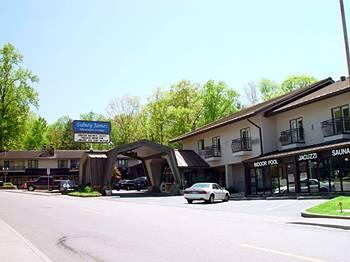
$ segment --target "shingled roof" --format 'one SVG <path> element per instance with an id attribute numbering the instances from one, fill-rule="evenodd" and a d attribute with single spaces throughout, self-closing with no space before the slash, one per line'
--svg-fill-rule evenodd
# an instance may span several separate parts
<path id="1" fill-rule="evenodd" d="M 30 150 L 28 151 L 4 151 L 0 152 L 0 159 L 5 160 L 29 160 L 50 159 L 80 159 L 85 151 L 83 150 L 55 150 L 54 155 L 52 156 L 41 156 L 43 151 L 39 150 Z"/>
<path id="2" fill-rule="evenodd" d="M 291 92 L 261 103 L 255 105 L 241 110 L 230 115 L 208 124 L 193 131 L 184 134 L 174 138 L 168 142 L 175 142 L 201 133 L 239 121 L 253 116 L 261 112 L 264 112 L 268 110 L 273 110 L 285 105 L 307 95 L 308 95 L 329 85 L 335 82 L 330 77 L 314 83 L 303 88 L 298 89 Z"/>

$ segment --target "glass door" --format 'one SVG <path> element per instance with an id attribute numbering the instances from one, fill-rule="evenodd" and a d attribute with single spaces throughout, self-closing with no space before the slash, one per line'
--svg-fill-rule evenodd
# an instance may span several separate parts
<path id="1" fill-rule="evenodd" d="M 219 136 L 217 137 L 213 137 L 212 140 L 212 144 L 213 148 L 214 156 L 219 156 L 217 157 L 221 156 L 221 151 L 220 138 Z"/>
<path id="2" fill-rule="evenodd" d="M 285 164 L 285 168 L 287 176 L 287 189 L 285 189 L 284 188 L 283 193 L 287 193 L 287 192 L 291 193 L 295 193 L 296 192 L 296 188 L 295 171 L 295 166 L 293 162 L 290 162 Z"/>
<path id="3" fill-rule="evenodd" d="M 251 171 L 249 173 L 250 179 L 250 194 L 256 194 L 257 192 L 256 184 L 255 169 L 253 168 L 249 170 Z"/>
<path id="4" fill-rule="evenodd" d="M 341 134 L 344 132 L 349 132 L 350 130 L 350 119 L 349 106 L 347 105 L 345 106 L 343 106 L 335 108 L 332 109 L 332 115 L 334 123 L 335 134 Z"/>

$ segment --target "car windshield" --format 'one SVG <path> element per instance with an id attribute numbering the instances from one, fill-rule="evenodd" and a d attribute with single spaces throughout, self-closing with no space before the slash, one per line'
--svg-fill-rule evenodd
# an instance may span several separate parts
<path id="1" fill-rule="evenodd" d="M 193 185 L 192 184 L 191 188 L 209 188 L 210 186 L 210 184 L 208 183 L 198 183 Z"/>

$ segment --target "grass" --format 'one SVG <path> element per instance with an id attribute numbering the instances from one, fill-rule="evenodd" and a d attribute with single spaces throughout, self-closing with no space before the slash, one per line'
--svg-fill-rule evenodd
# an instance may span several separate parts
<path id="1" fill-rule="evenodd" d="M 340 207 L 339 203 L 341 202 L 343 206 L 343 210 L 350 210 L 350 196 L 340 196 L 321 204 L 317 205 L 306 210 L 307 212 L 315 214 L 327 215 L 338 216 L 350 216 L 350 212 L 340 212 Z"/>
<path id="2" fill-rule="evenodd" d="M 67 195 L 79 197 L 97 197 L 101 196 L 101 193 L 97 191 L 95 191 L 92 187 L 88 186 L 82 186 L 72 192 L 69 192 Z"/>

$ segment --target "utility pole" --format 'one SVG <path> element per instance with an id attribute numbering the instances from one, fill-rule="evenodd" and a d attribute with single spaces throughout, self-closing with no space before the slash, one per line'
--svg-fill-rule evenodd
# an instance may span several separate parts
<path id="1" fill-rule="evenodd" d="M 345 47 L 347 63 L 348 71 L 349 83 L 350 85 L 350 55 L 348 39 L 346 23 L 345 13 L 343 0 L 339 0 L 340 6 L 341 15 L 342 21 L 343 32 L 344 38 Z"/>

